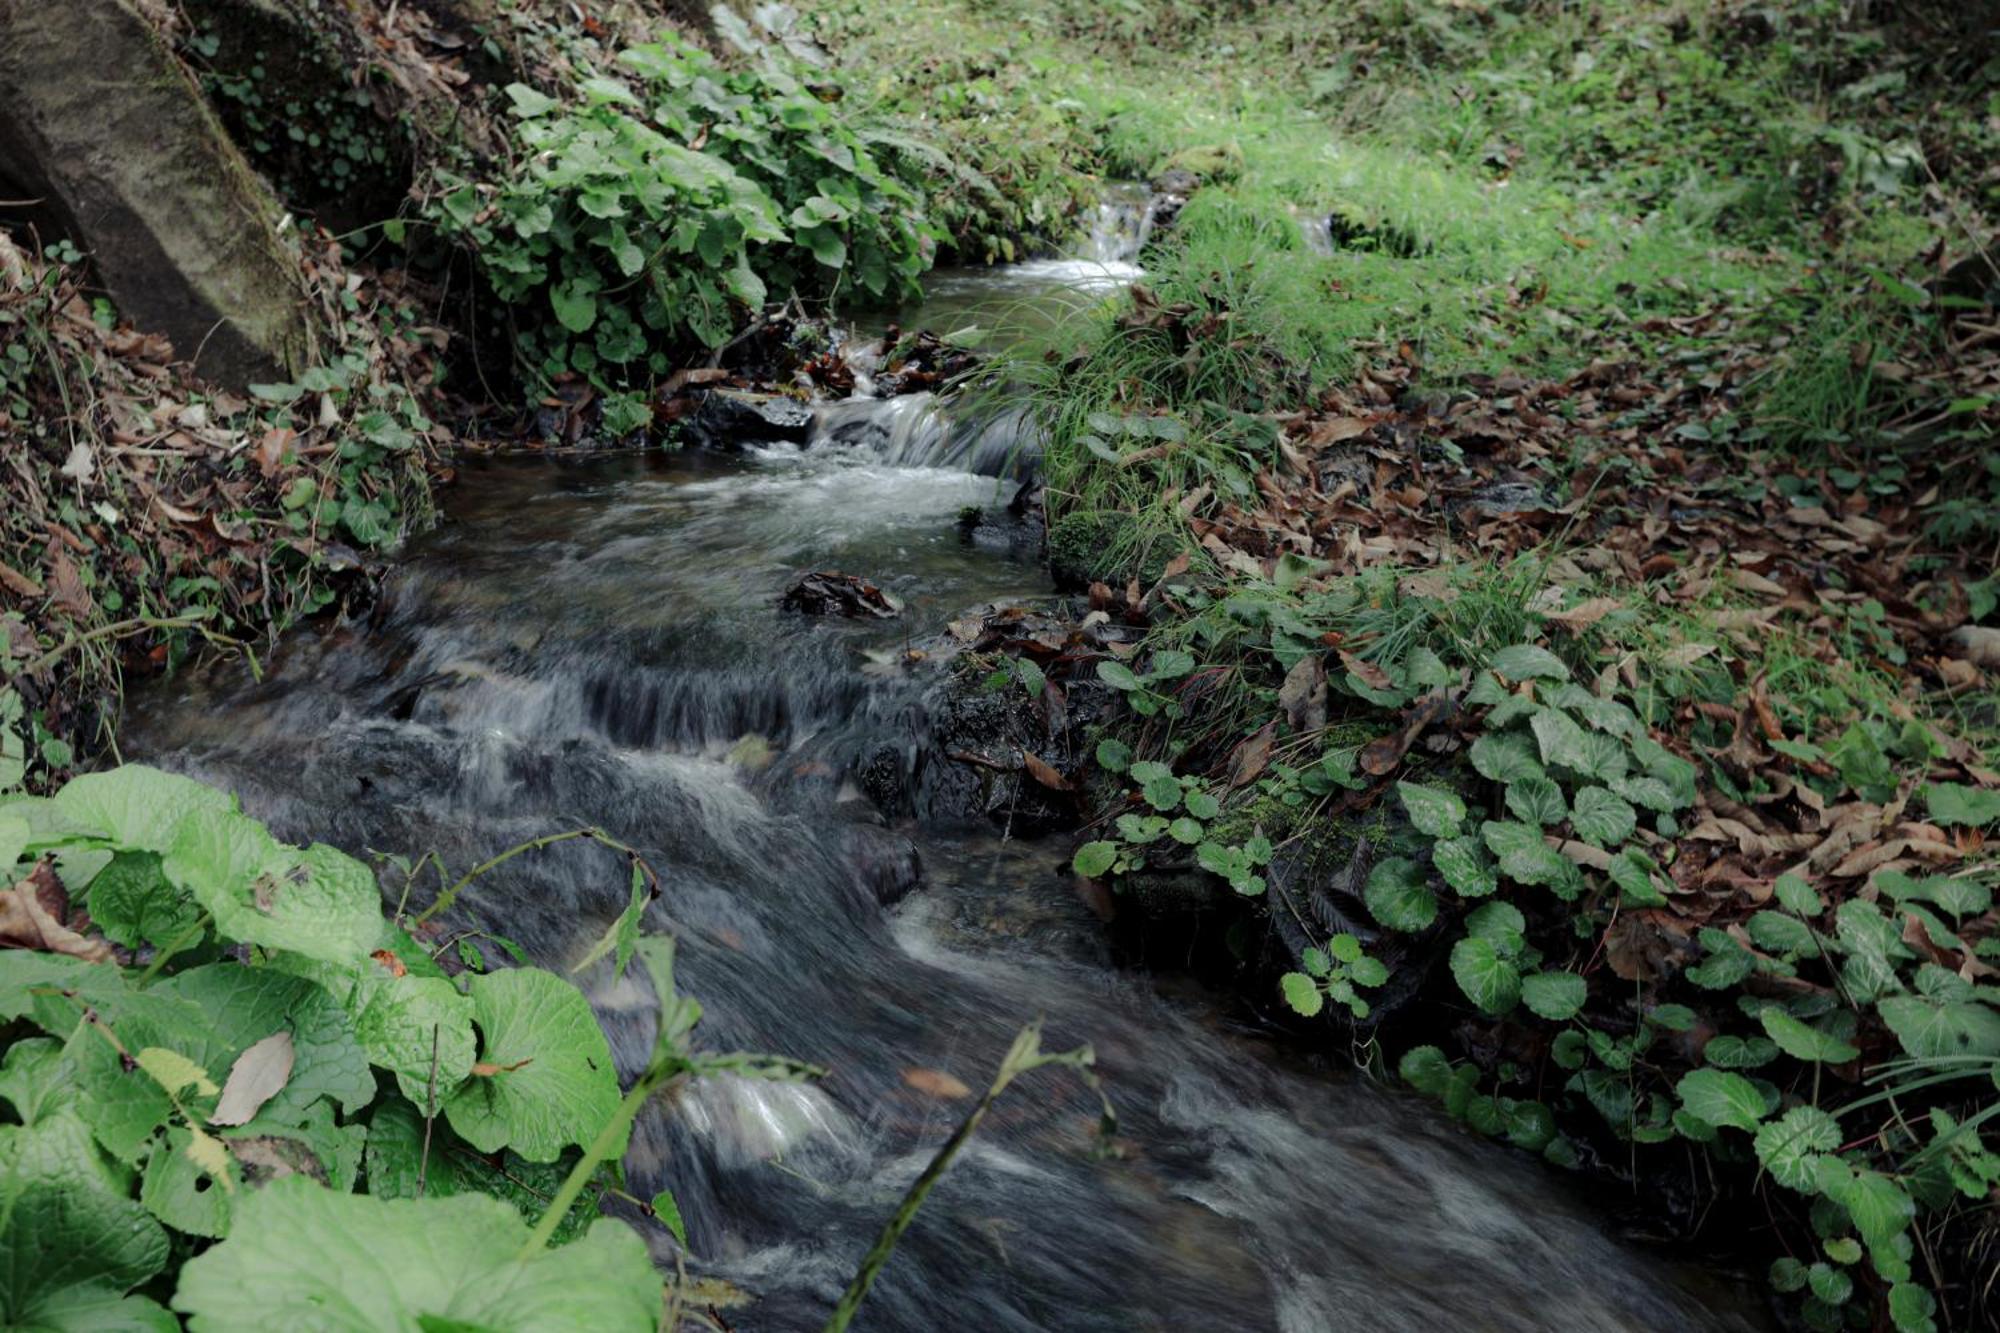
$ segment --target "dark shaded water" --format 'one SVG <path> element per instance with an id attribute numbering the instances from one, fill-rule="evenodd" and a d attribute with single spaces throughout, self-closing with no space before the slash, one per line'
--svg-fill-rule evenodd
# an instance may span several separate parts
<path id="1" fill-rule="evenodd" d="M 636 1194 L 671 1186 L 689 1225 L 692 1267 L 736 1281 L 760 1299 L 729 1317 L 741 1329 L 817 1328 L 881 1223 L 966 1107 L 913 1087 L 907 1071 L 939 1070 L 982 1088 L 1022 1021 L 1045 1014 L 1049 1048 L 1091 1041 L 1122 1122 L 1117 1156 L 1094 1153 L 1095 1099 L 1061 1070 L 1032 1074 L 1009 1093 L 936 1193 L 879 1281 L 859 1323 L 868 1329 L 1632 1329 L 1753 1327 L 1744 1297 L 1613 1240 L 1552 1174 L 1351 1076 L 1302 1071 L 1198 992 L 1168 994 L 1113 963 L 1060 867 L 1063 848 L 1003 840 L 994 830 L 890 827 L 849 780 L 854 763 L 887 747 L 922 782 L 923 684 L 896 665 L 907 644 L 972 604 L 1042 592 L 1040 571 L 960 536 L 961 507 L 1005 501 L 1011 487 L 964 471 L 890 466 L 859 445 L 723 459 L 686 456 L 474 465 L 452 496 L 452 524 L 415 545 L 369 622 L 294 636 L 256 685 L 234 671 L 178 682 L 134 703 L 133 755 L 227 784 L 286 837 L 441 856 L 457 870 L 534 835 L 591 822 L 644 849 L 666 881 L 648 928 L 680 935 L 682 986 L 705 1004 L 707 1045 L 789 1053 L 832 1070 L 815 1086 L 709 1081 L 646 1114 L 627 1163 Z M 581 843 L 509 861 L 467 897 L 468 913 L 558 969 L 577 959 L 624 903 L 626 878 L 619 860 Z M 908 604 L 899 621 L 810 621 L 775 609 L 788 577 L 808 566 L 866 574 Z M 582 976 L 628 1072 L 646 1056 L 653 1026 L 651 994 L 600 964 Z"/>

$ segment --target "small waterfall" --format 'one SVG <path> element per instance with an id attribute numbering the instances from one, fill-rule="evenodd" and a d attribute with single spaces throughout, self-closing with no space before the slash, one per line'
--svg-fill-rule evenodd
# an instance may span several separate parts
<path id="1" fill-rule="evenodd" d="M 1041 439 L 1025 404 L 996 409 L 970 408 L 927 392 L 884 399 L 857 398 L 819 408 L 807 448 L 838 448 L 860 452 L 884 464 L 901 467 L 951 468 L 986 476 L 1024 478 L 1033 471 L 1041 453 Z"/>
<path id="2" fill-rule="evenodd" d="M 1153 195 L 1147 186 L 1129 183 L 1117 183 L 1108 186 L 1097 207 L 1082 258 L 1104 265 L 1136 265 L 1153 229 L 1155 213 Z"/>

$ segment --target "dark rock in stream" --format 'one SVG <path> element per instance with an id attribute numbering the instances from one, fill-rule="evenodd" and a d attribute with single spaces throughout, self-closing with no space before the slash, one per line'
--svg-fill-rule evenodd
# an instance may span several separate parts
<path id="1" fill-rule="evenodd" d="M 811 432 L 815 413 L 810 405 L 785 395 L 726 389 L 711 389 L 702 394 L 692 410 L 679 418 L 678 425 L 685 445 L 724 451 L 738 451 L 747 443 L 787 442 L 805 444 Z"/>
<path id="2" fill-rule="evenodd" d="M 833 571 L 812 571 L 800 574 L 780 597 L 779 604 L 782 610 L 809 615 L 891 618 L 901 613 L 901 605 L 879 587 L 859 576 Z"/>

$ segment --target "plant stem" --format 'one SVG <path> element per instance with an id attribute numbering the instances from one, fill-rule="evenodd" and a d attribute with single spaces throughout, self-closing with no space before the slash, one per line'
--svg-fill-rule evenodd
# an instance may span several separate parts
<path id="1" fill-rule="evenodd" d="M 74 650 L 93 640 L 124 635 L 142 630 L 167 630 L 192 627 L 209 617 L 204 613 L 200 615 L 185 615 L 165 618 L 145 617 L 132 618 L 71 635 L 61 644 L 40 656 L 12 675 L 9 679 L 23 679 L 33 676 Z"/>
<path id="2" fill-rule="evenodd" d="M 449 909 L 460 892 L 478 877 L 521 854 L 578 838 L 588 838 L 609 842 L 608 838 L 600 829 L 584 828 L 547 835 L 521 843 L 498 854 L 475 867 L 443 891 L 436 900 L 413 920 L 412 927 L 420 927 L 441 912 Z"/>

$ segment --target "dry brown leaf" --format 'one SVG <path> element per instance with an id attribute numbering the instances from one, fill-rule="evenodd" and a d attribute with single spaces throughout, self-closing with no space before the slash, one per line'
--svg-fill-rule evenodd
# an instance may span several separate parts
<path id="1" fill-rule="evenodd" d="M 1231 789 L 1242 787 L 1256 780 L 1268 765 L 1275 740 L 1276 720 L 1267 723 L 1250 737 L 1237 745 L 1231 755 L 1228 784 Z"/>
<path id="2" fill-rule="evenodd" d="M 961 1100 L 972 1096 L 972 1089 L 961 1080 L 942 1070 L 912 1067 L 902 1070 L 902 1078 L 906 1085 L 928 1096 L 949 1100 Z"/>
<path id="3" fill-rule="evenodd" d="M 88 937 L 64 925 L 59 918 L 66 896 L 47 863 L 38 864 L 28 877 L 7 889 L 0 889 L 0 948 L 21 948 L 62 954 L 90 962 L 108 962 L 112 957 L 111 945 L 101 937 Z"/>
<path id="4" fill-rule="evenodd" d="M 225 1082 L 215 1110 L 209 1117 L 209 1124 L 228 1127 L 245 1124 L 253 1118 L 262 1106 L 287 1085 L 294 1066 L 295 1052 L 292 1036 L 288 1031 L 281 1030 L 251 1045 L 236 1059 Z"/>
<path id="5" fill-rule="evenodd" d="M 1031 751 L 1023 750 L 1022 755 L 1023 764 L 1030 775 L 1041 785 L 1052 790 L 1061 791 L 1071 791 L 1071 784 L 1058 770 Z"/>
<path id="6" fill-rule="evenodd" d="M 1572 630 L 1579 630 L 1593 625 L 1623 605 L 1617 600 L 1606 596 L 1590 599 L 1565 611 L 1544 614 L 1543 619 Z"/>

